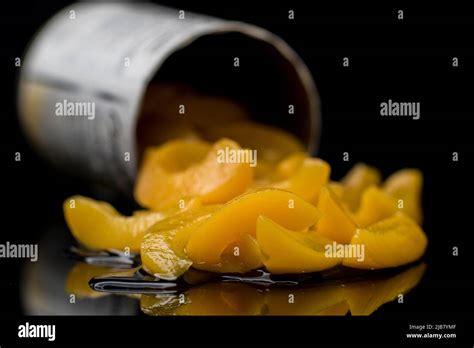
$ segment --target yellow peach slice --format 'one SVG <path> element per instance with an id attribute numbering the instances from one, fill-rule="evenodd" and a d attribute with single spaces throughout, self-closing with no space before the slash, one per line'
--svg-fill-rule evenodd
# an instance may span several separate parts
<path id="1" fill-rule="evenodd" d="M 174 280 L 187 271 L 192 264 L 184 249 L 191 233 L 195 230 L 196 226 L 211 216 L 220 206 L 210 205 L 212 206 L 205 206 L 173 216 L 158 222 L 151 227 L 147 232 L 142 241 L 140 253 L 143 267 L 148 273 L 160 278 L 170 280 Z"/>
<path id="2" fill-rule="evenodd" d="M 66 200 L 63 205 L 65 218 L 68 226 L 76 240 L 86 247 L 92 249 L 115 249 L 123 251 L 128 247 L 130 251 L 137 252 L 140 250 L 140 243 L 147 229 L 156 222 L 163 219 L 169 215 L 177 212 L 179 210 L 170 210 L 166 212 L 142 212 L 129 217 L 120 215 L 110 204 L 103 202 L 80 196 L 73 196 Z"/>
<path id="3" fill-rule="evenodd" d="M 392 216 L 392 215 L 398 211 L 398 204 L 397 200 L 379 188 L 373 186 L 364 191 L 362 197 L 360 207 L 355 216 L 356 221 L 360 227 L 365 227 L 374 223 Z"/>
<path id="4" fill-rule="evenodd" d="M 311 204 L 293 193 L 276 189 L 263 189 L 255 192 L 242 195 L 226 204 L 209 219 L 202 224 L 191 236 L 186 248 L 189 258 L 196 264 L 203 264 L 214 265 L 220 263 L 222 254 L 229 245 L 239 240 L 243 235 L 248 234 L 255 236 L 258 215 L 264 215 L 283 226 L 292 230 L 302 230 L 316 223 L 320 215 L 317 209 Z"/>
<path id="5" fill-rule="evenodd" d="M 195 264 L 194 267 L 198 269 L 219 273 L 245 273 L 263 266 L 263 259 L 259 245 L 256 239 L 251 234 L 243 234 L 236 242 L 232 243 L 226 248 L 222 254 L 220 263 L 216 265 L 200 264 Z"/>
<path id="6" fill-rule="evenodd" d="M 224 151 L 245 151 L 236 143 L 227 139 L 222 139 L 209 148 L 206 143 L 194 142 L 176 142 L 168 143 L 151 152 L 146 152 L 143 166 L 140 170 L 135 189 L 135 196 L 138 202 L 144 206 L 157 210 L 174 205 L 184 197 L 200 197 L 204 204 L 223 203 L 244 192 L 251 183 L 253 172 L 248 163 L 236 163 L 220 160 Z"/>
<path id="7" fill-rule="evenodd" d="M 414 261 L 420 258 L 424 253 L 427 246 L 427 237 L 417 223 L 403 213 L 398 212 L 390 218 L 378 222 L 366 228 L 358 229 L 351 241 L 351 245 L 359 245 L 364 246 L 364 256 L 363 260 L 358 260 L 354 258 L 348 258 L 344 259 L 343 264 L 349 267 L 367 269 L 376 269 L 400 266 Z"/>
<path id="8" fill-rule="evenodd" d="M 326 253 L 326 247 L 332 244 L 332 241 L 315 233 L 305 232 L 291 231 L 277 224 L 264 216 L 259 216 L 257 223 L 257 240 L 262 252 L 264 258 L 263 262 L 266 268 L 269 272 L 274 274 L 315 272 L 330 268 L 342 262 L 342 258 L 328 256 Z"/>
<path id="9" fill-rule="evenodd" d="M 354 166 L 351 169 L 341 181 L 344 186 L 344 194 L 342 199 L 345 204 L 349 207 L 350 211 L 355 212 L 359 208 L 359 204 L 363 193 L 368 187 L 379 184 L 381 180 L 381 174 L 377 169 L 362 163 L 359 163 Z"/>
<path id="10" fill-rule="evenodd" d="M 258 151 L 258 159 L 263 159 L 276 164 L 285 157 L 296 152 L 304 152 L 305 150 L 301 142 L 294 136 L 280 129 L 248 121 L 243 121 L 223 125 L 211 126 L 209 123 L 205 128 L 200 130 L 213 142 L 221 137 L 227 137 L 236 141 L 243 147 Z"/>
<path id="11" fill-rule="evenodd" d="M 354 220 L 351 213 L 347 210 L 335 193 L 329 188 L 329 187 L 322 187 L 317 206 L 318 209 L 321 213 L 321 217 L 316 226 L 316 231 L 320 234 L 339 243 L 349 243 L 357 228 L 356 222 Z"/>
<path id="12" fill-rule="evenodd" d="M 401 199 L 403 204 L 402 211 L 413 218 L 416 222 L 421 223 L 422 219 L 421 196 L 423 181 L 423 175 L 418 169 L 404 169 L 396 172 L 387 178 L 383 185 L 383 189 L 398 200 Z"/>
<path id="13" fill-rule="evenodd" d="M 278 188 L 287 190 L 300 196 L 311 203 L 316 204 L 321 190 L 322 186 L 327 184 L 330 176 L 330 167 L 328 163 L 322 160 L 313 158 L 306 158 L 299 169 L 295 171 L 295 173 L 286 180 L 282 182 L 275 183 L 271 186 Z"/>
<path id="14" fill-rule="evenodd" d="M 306 153 L 302 152 L 296 152 L 296 153 L 289 155 L 279 162 L 276 168 L 276 179 L 277 181 L 289 179 L 292 176 L 300 169 L 304 162 L 307 157 L 308 157 Z"/>

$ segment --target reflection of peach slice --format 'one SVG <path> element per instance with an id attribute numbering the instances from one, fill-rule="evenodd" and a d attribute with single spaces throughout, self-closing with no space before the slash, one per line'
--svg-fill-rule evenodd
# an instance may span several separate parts
<path id="1" fill-rule="evenodd" d="M 341 181 L 344 186 L 344 190 L 343 201 L 349 208 L 353 212 L 357 210 L 363 193 L 368 187 L 379 184 L 382 176 L 378 170 L 362 163 L 359 163 L 354 166 L 351 169 Z"/>
<path id="2" fill-rule="evenodd" d="M 356 282 L 332 284 L 310 285 L 299 287 L 271 287 L 265 290 L 261 290 L 248 284 L 223 282 L 209 283 L 193 287 L 181 294 L 152 296 L 148 295 L 142 296 L 141 305 L 142 311 L 150 315 L 296 315 L 305 316 L 310 315 L 345 316 L 350 308 L 352 315 L 369 315 L 383 304 L 397 299 L 400 294 L 405 294 L 417 285 L 425 270 L 425 264 L 412 267 L 390 278 L 373 280 L 364 280 Z"/>
<path id="3" fill-rule="evenodd" d="M 264 256 L 264 264 L 268 271 L 273 274 L 315 272 L 330 268 L 340 263 L 342 258 L 332 257 L 328 257 L 325 253 L 325 246 L 331 245 L 332 241 L 315 233 L 308 232 L 290 231 L 263 216 L 259 216 L 257 223 L 257 240 Z"/>
<path id="4" fill-rule="evenodd" d="M 264 215 L 286 228 L 293 230 L 302 230 L 314 224 L 318 219 L 320 215 L 314 206 L 293 193 L 276 189 L 265 189 L 243 195 L 226 204 L 209 219 L 197 228 L 195 232 L 191 234 L 186 250 L 190 259 L 196 264 L 205 264 L 214 265 L 220 263 L 222 253 L 232 243 L 237 242 L 245 233 L 255 236 L 258 215 Z"/>
<path id="5" fill-rule="evenodd" d="M 359 226 L 365 227 L 384 219 L 388 218 L 398 211 L 398 204 L 396 200 L 384 191 L 374 186 L 373 186 L 364 191 L 362 197 L 360 207 L 355 216 L 355 218 Z"/>
<path id="6" fill-rule="evenodd" d="M 263 302 L 263 293 L 252 287 L 244 284 L 232 283 L 208 283 L 191 289 L 182 294 L 176 295 L 165 295 L 161 296 L 143 295 L 141 301 L 141 308 L 143 312 L 149 315 L 208 315 L 212 316 L 217 315 L 260 315 Z"/>
<path id="7" fill-rule="evenodd" d="M 342 309 L 332 307 L 344 301 L 344 288 L 340 285 L 323 285 L 313 287 L 296 289 L 288 288 L 271 288 L 265 295 L 265 302 L 266 306 L 265 315 L 324 315 L 324 311 L 332 309 L 336 311 Z M 344 313 L 346 315 L 347 309 Z"/>
<path id="8" fill-rule="evenodd" d="M 324 309 L 317 313 L 318 316 L 345 316 L 349 311 L 349 306 L 346 300 L 344 300 L 329 307 Z"/>
<path id="9" fill-rule="evenodd" d="M 140 243 L 143 236 L 147 229 L 156 222 L 163 219 L 169 214 L 176 213 L 177 209 L 172 211 L 164 212 L 140 212 L 129 217 L 120 215 L 110 204 L 103 202 L 80 196 L 74 196 L 64 201 L 64 213 L 67 224 L 73 235 L 79 242 L 88 248 L 93 249 L 115 249 L 123 251 L 126 247 L 136 253 L 140 250 Z"/>
<path id="10" fill-rule="evenodd" d="M 356 268 L 373 269 L 395 267 L 415 261 L 423 255 L 427 245 L 427 238 L 422 229 L 411 219 L 402 213 L 398 212 L 392 217 L 373 224 L 366 228 L 358 229 L 351 241 L 351 245 L 359 245 L 364 246 L 364 257 L 362 261 L 354 258 L 345 258 L 343 262 L 345 266 Z"/>
<path id="11" fill-rule="evenodd" d="M 402 211 L 413 218 L 416 222 L 421 223 L 422 219 L 421 198 L 421 193 L 423 182 L 423 177 L 421 171 L 414 169 L 405 169 L 396 172 L 387 178 L 383 186 L 384 190 L 398 200 L 399 199 L 403 199 L 403 207 Z"/>
<path id="12" fill-rule="evenodd" d="M 352 315 L 358 316 L 363 315 L 369 315 L 382 305 L 397 299 L 400 294 L 405 294 L 417 285 L 424 273 L 426 268 L 426 264 L 420 264 L 394 276 L 388 279 L 350 283 L 345 286 L 345 294 Z"/>
<path id="13" fill-rule="evenodd" d="M 252 169 L 248 163 L 232 163 L 219 160 L 221 151 L 244 151 L 236 142 L 226 139 L 222 139 L 211 146 L 203 142 L 173 141 L 155 149 L 150 149 L 146 151 L 142 166 L 139 172 L 135 189 L 135 198 L 142 205 L 156 210 L 175 205 L 184 197 L 199 196 L 204 204 L 223 203 L 244 192 L 250 184 L 252 179 Z"/>
<path id="14" fill-rule="evenodd" d="M 349 243 L 356 230 L 357 227 L 352 215 L 345 207 L 335 193 L 328 187 L 322 187 L 317 207 L 322 215 L 316 227 L 316 231 L 320 234 L 340 243 Z"/>

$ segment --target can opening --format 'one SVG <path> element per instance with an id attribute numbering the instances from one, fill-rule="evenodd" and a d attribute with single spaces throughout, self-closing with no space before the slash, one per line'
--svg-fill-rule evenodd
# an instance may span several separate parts
<path id="1" fill-rule="evenodd" d="M 178 81 L 205 95 L 227 97 L 244 106 L 248 111 L 251 119 L 260 123 L 275 126 L 290 132 L 299 138 L 309 151 L 313 151 L 315 145 L 314 128 L 317 123 L 312 118 L 310 100 L 316 96 L 309 93 L 296 69 L 295 64 L 286 57 L 271 43 L 236 32 L 224 32 L 205 35 L 195 39 L 192 43 L 173 53 L 167 58 L 151 81 L 149 85 L 169 81 Z M 143 129 L 147 129 L 150 122 L 161 122 L 157 119 L 150 121 L 149 117 L 143 117 L 141 112 L 137 127 L 137 140 L 141 142 Z M 147 143 L 141 143 L 139 149 L 143 150 Z"/>

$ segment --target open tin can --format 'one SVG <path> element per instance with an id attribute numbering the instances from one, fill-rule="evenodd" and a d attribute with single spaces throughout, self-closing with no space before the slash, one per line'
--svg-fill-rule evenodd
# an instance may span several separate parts
<path id="1" fill-rule="evenodd" d="M 219 19 L 146 3 L 112 3 L 78 3 L 65 8 L 48 21 L 32 41 L 24 61 L 19 82 L 18 104 L 22 126 L 27 137 L 39 153 L 60 167 L 79 175 L 131 193 L 139 162 L 137 131 L 145 93 L 150 83 L 162 80 L 181 81 L 207 93 L 217 93 L 237 100 L 246 106 L 254 120 L 286 129 L 300 138 L 311 153 L 315 153 L 319 139 L 320 125 L 320 108 L 318 94 L 309 70 L 300 58 L 282 39 L 262 28 L 240 22 Z"/>

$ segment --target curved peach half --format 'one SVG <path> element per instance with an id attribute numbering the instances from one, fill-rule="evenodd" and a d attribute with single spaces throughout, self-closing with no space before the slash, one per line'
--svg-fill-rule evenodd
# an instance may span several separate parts
<path id="1" fill-rule="evenodd" d="M 255 236 L 256 232 L 257 219 L 259 215 L 264 215 L 281 225 L 292 230 L 302 230 L 316 223 L 320 215 L 317 209 L 311 204 L 300 197 L 290 192 L 277 189 L 263 189 L 255 192 L 242 195 L 227 203 L 208 220 L 198 227 L 196 231 L 192 234 L 186 247 L 187 254 L 195 264 L 203 264 L 214 265 L 220 263 L 222 254 L 229 245 L 239 240 L 243 235 L 248 234 Z"/>
<path id="2" fill-rule="evenodd" d="M 400 266 L 414 261 L 420 258 L 424 253 L 427 246 L 427 237 L 417 223 L 403 213 L 398 212 L 390 218 L 380 221 L 366 228 L 358 229 L 351 241 L 351 245 L 360 245 L 364 247 L 364 256 L 362 260 L 353 258 L 345 258 L 342 264 L 349 267 L 367 269 L 376 269 Z"/>
<path id="3" fill-rule="evenodd" d="M 144 206 L 157 210 L 177 204 L 184 197 L 200 197 L 203 203 L 209 204 L 218 203 L 223 203 L 244 192 L 251 183 L 253 172 L 248 163 L 234 163 L 221 158 L 223 153 L 231 151 L 249 151 L 240 148 L 239 144 L 227 139 L 222 139 L 210 147 L 207 143 L 178 141 L 166 144 L 159 148 L 146 153 L 143 164 L 138 176 L 135 188 L 135 196 L 138 202 Z"/>

